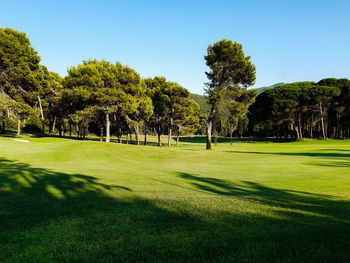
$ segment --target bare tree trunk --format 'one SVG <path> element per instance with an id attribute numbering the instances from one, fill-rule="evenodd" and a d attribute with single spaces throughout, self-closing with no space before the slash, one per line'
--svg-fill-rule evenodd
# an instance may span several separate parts
<path id="1" fill-rule="evenodd" d="M 298 124 L 299 134 L 299 138 L 302 139 L 303 138 L 301 125 L 301 121 L 300 114 L 298 116 Z"/>
<path id="2" fill-rule="evenodd" d="M 106 142 L 110 142 L 110 124 L 109 113 L 107 113 L 106 116 Z"/>
<path id="3" fill-rule="evenodd" d="M 119 131 L 120 136 L 119 139 L 119 143 L 122 144 L 122 130 L 120 126 Z"/>
<path id="4" fill-rule="evenodd" d="M 211 112 L 208 118 L 207 125 L 207 133 L 206 144 L 206 148 L 207 150 L 211 150 L 212 148 L 211 144 L 212 132 L 213 120 L 215 112 L 215 108 L 214 110 L 212 107 Z"/>
<path id="5" fill-rule="evenodd" d="M 139 145 L 139 139 L 140 135 L 139 137 L 140 130 L 139 125 L 137 125 L 134 127 L 135 133 L 135 137 L 137 145 Z"/>
<path id="6" fill-rule="evenodd" d="M 129 144 L 129 133 L 127 133 L 126 136 L 126 144 Z M 131 139 L 130 140 L 131 142 Z"/>
<path id="7" fill-rule="evenodd" d="M 39 105 L 41 114 L 42 128 L 42 132 L 44 136 L 45 134 L 45 122 L 44 117 L 43 110 L 41 102 L 40 96 L 38 96 Z"/>
<path id="8" fill-rule="evenodd" d="M 20 118 L 18 118 L 17 123 L 17 135 L 19 136 L 21 133 L 21 122 Z"/>
<path id="9" fill-rule="evenodd" d="M 144 145 L 148 144 L 147 143 L 147 128 L 145 123 L 144 130 Z"/>
<path id="10" fill-rule="evenodd" d="M 178 130 L 177 135 L 176 142 L 176 146 L 178 146 L 179 142 L 180 130 Z"/>
<path id="11" fill-rule="evenodd" d="M 161 139 L 161 135 L 160 131 L 156 134 L 158 134 L 158 146 L 162 146 Z"/>
<path id="12" fill-rule="evenodd" d="M 339 138 L 340 138 L 339 125 L 339 117 L 340 119 L 339 114 L 337 111 L 336 116 L 336 137 Z"/>
<path id="13" fill-rule="evenodd" d="M 230 132 L 230 143 L 232 146 L 232 136 L 233 132 Z"/>
<path id="14" fill-rule="evenodd" d="M 172 128 L 169 128 L 168 135 L 168 147 L 171 147 L 171 142 L 172 132 Z"/>
<path id="15" fill-rule="evenodd" d="M 322 102 L 320 102 L 319 106 L 321 117 L 321 123 L 323 138 L 324 140 L 326 137 L 325 128 L 324 124 L 323 113 Z"/>
<path id="16" fill-rule="evenodd" d="M 56 122 L 56 117 L 55 115 L 54 120 L 52 127 L 52 132 L 54 135 Z"/>
<path id="17" fill-rule="evenodd" d="M 100 142 L 103 142 L 103 127 L 101 127 L 100 130 Z"/>
<path id="18" fill-rule="evenodd" d="M 294 128 L 296 135 L 296 139 L 300 139 L 299 130 L 298 126 L 294 124 L 291 124 L 291 130 L 293 130 Z"/>

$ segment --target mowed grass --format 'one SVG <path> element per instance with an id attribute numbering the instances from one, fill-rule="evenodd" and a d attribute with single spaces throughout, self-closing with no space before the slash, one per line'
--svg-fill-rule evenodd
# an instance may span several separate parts
<path id="1" fill-rule="evenodd" d="M 0 262 L 332 262 L 350 262 L 350 140 L 307 141 L 288 143 L 258 142 L 251 141 L 219 144 L 211 151 L 206 151 L 202 139 L 182 138 L 181 146 L 173 148 L 149 146 L 142 146 L 53 138 L 27 138 L 31 143 L 19 142 L 7 137 L 0 137 Z"/>

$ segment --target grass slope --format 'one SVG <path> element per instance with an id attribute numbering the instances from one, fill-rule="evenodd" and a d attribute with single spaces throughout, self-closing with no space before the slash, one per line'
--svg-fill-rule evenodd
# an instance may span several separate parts
<path id="1" fill-rule="evenodd" d="M 53 138 L 27 138 L 31 143 L 24 143 L 0 136 L 0 262 L 213 262 L 350 262 L 350 141 L 318 141 L 287 143 L 257 142 L 238 142 L 231 145 L 222 143 L 211 151 L 205 151 L 200 139 L 194 140 L 183 138 L 183 146 L 169 149 L 164 147 L 124 145 Z"/>

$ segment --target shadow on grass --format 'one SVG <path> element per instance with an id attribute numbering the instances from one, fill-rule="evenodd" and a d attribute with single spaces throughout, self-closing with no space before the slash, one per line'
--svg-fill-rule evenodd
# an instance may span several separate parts
<path id="1" fill-rule="evenodd" d="M 323 152 L 325 150 L 320 150 L 321 152 L 266 152 L 244 151 L 226 151 L 230 153 L 245 154 L 268 155 L 294 156 L 299 157 L 312 157 L 324 159 L 328 159 L 331 161 L 313 162 L 308 163 L 311 165 L 330 167 L 350 167 L 350 150 L 344 149 L 327 149 L 327 151 Z"/>
<path id="2" fill-rule="evenodd" d="M 3 137 L 16 137 L 17 135 L 18 134 L 14 131 L 7 130 L 3 131 L 0 131 L 0 136 Z"/>
<path id="3" fill-rule="evenodd" d="M 29 134 L 25 134 L 33 138 L 56 138 L 73 140 L 80 141 L 91 141 L 100 142 L 100 138 L 98 137 L 90 137 L 80 138 L 76 136 L 61 136 L 54 134 L 48 134 L 44 135 L 41 133 L 33 133 Z M 137 141 L 135 140 L 128 140 L 128 141 L 124 138 L 121 139 L 122 143 L 116 138 L 111 137 L 110 140 L 111 143 L 122 144 L 137 145 Z M 146 145 L 149 146 L 158 146 L 158 142 L 151 142 L 147 141 Z M 0 134 L 0 136 L 9 137 L 16 137 L 16 134 L 9 136 L 13 133 L 9 133 L 8 136 Z M 144 142 L 145 141 L 141 140 L 139 142 L 139 146 L 144 146 Z M 163 142 L 161 146 L 167 146 L 167 144 Z M 102 142 L 106 142 L 104 137 Z M 171 145 L 174 146 L 174 145 L 175 144 Z"/>
<path id="4" fill-rule="evenodd" d="M 314 213 L 319 216 L 326 218 L 330 218 L 333 220 L 350 224 L 350 201 L 343 201 L 335 200 L 334 196 L 312 193 L 303 191 L 299 191 L 284 189 L 276 189 L 265 186 L 255 182 L 243 181 L 236 183 L 226 180 L 214 178 L 202 177 L 186 173 L 176 173 L 178 177 L 188 180 L 197 189 L 218 195 L 222 195 L 244 197 L 266 205 L 288 209 L 288 211 L 279 211 L 280 214 L 289 213 L 289 209 L 302 212 Z M 305 215 L 300 216 L 304 217 Z"/>
<path id="5" fill-rule="evenodd" d="M 277 142 L 275 143 L 290 142 L 294 140 L 289 139 L 288 140 L 282 139 L 271 138 L 259 137 L 245 137 L 243 138 L 233 138 L 232 141 L 233 143 L 238 142 L 254 143 L 257 142 Z M 195 144 L 198 143 L 202 143 L 202 144 L 206 143 L 206 137 L 204 136 L 191 136 L 193 137 L 187 136 L 189 137 L 181 137 L 179 138 L 180 142 L 187 143 Z M 231 141 L 229 137 L 218 137 L 217 140 L 218 143 L 230 143 Z M 214 145 L 214 138 L 212 138 L 212 142 Z"/>
<path id="6" fill-rule="evenodd" d="M 100 182 L 96 177 L 79 174 L 71 174 L 33 167 L 27 164 L 0 158 L 0 262 L 214 262 L 348 262 L 350 258 L 349 202 L 334 200 L 329 196 L 279 189 L 274 189 L 252 182 L 240 182 L 236 184 L 215 178 L 203 178 L 197 175 L 185 173 L 176 173 L 180 180 L 184 180 L 192 184 L 191 188 L 207 193 L 202 201 L 200 196 L 194 204 L 185 199 L 164 198 L 146 199 L 138 197 L 130 188 L 120 185 L 108 185 Z M 231 205 L 240 200 L 252 206 L 266 205 L 253 212 L 236 209 L 234 205 L 232 210 L 210 209 L 203 204 L 195 209 L 196 202 L 207 202 L 205 198 Z M 266 207 L 271 208 L 274 212 L 264 213 Z"/>

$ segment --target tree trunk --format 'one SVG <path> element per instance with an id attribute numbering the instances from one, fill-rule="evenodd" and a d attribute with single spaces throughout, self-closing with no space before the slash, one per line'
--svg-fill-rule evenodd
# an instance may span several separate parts
<path id="1" fill-rule="evenodd" d="M 180 130 L 178 130 L 177 135 L 176 142 L 176 146 L 178 146 L 179 142 Z"/>
<path id="2" fill-rule="evenodd" d="M 298 124 L 299 134 L 299 138 L 302 139 L 303 138 L 301 124 L 301 120 L 300 115 L 299 113 L 298 120 Z"/>
<path id="3" fill-rule="evenodd" d="M 291 130 L 293 131 L 294 128 L 296 135 L 296 139 L 300 139 L 299 131 L 298 126 L 292 123 L 291 124 Z"/>
<path id="4" fill-rule="evenodd" d="M 207 133 L 206 144 L 206 148 L 207 150 L 211 150 L 212 148 L 211 144 L 212 132 L 213 120 L 215 112 L 215 108 L 214 110 L 212 107 L 211 112 L 208 118 L 207 125 Z"/>
<path id="5" fill-rule="evenodd" d="M 232 133 L 234 132 L 230 132 L 230 143 L 232 146 Z"/>
<path id="6" fill-rule="evenodd" d="M 126 136 L 126 144 L 129 144 L 129 133 L 127 133 Z M 131 143 L 131 140 L 130 141 Z"/>
<path id="7" fill-rule="evenodd" d="M 110 124 L 109 113 L 107 113 L 106 116 L 106 142 L 108 142 L 109 144 L 110 140 Z"/>
<path id="8" fill-rule="evenodd" d="M 139 125 L 137 125 L 134 127 L 135 133 L 136 144 L 139 146 L 140 134 L 140 129 Z"/>
<path id="9" fill-rule="evenodd" d="M 338 111 L 336 114 L 336 137 L 339 138 L 340 138 L 339 127 L 339 121 L 340 117 Z"/>
<path id="10" fill-rule="evenodd" d="M 147 128 L 145 124 L 144 129 L 144 144 L 146 147 L 147 141 Z"/>
<path id="11" fill-rule="evenodd" d="M 168 135 L 168 147 L 171 147 L 171 142 L 172 132 L 172 128 L 169 128 Z"/>
<path id="12" fill-rule="evenodd" d="M 320 101 L 319 106 L 321 117 L 321 123 L 323 138 L 324 140 L 326 137 L 324 122 L 323 115 L 322 101 L 321 103 Z"/>
<path id="13" fill-rule="evenodd" d="M 156 134 L 158 134 L 158 146 L 162 146 L 161 139 L 161 135 L 160 131 Z"/>
<path id="14" fill-rule="evenodd" d="M 310 129 L 310 138 L 313 138 L 313 128 L 311 124 Z"/>
<path id="15" fill-rule="evenodd" d="M 54 120 L 52 127 L 52 132 L 54 135 L 56 122 L 56 117 L 55 115 Z"/>
<path id="16" fill-rule="evenodd" d="M 103 142 L 103 129 L 105 128 L 101 127 L 100 130 L 100 142 Z"/>
<path id="17" fill-rule="evenodd" d="M 18 117 L 17 124 L 17 135 L 19 136 L 21 133 L 21 121 Z"/>
<path id="18" fill-rule="evenodd" d="M 42 132 L 44 136 L 45 134 L 45 122 L 44 117 L 43 110 L 40 97 L 39 95 L 38 98 L 39 104 L 41 116 L 42 126 Z"/>

